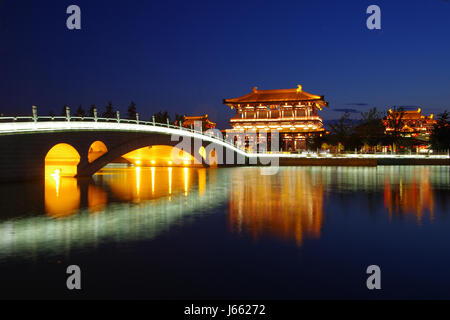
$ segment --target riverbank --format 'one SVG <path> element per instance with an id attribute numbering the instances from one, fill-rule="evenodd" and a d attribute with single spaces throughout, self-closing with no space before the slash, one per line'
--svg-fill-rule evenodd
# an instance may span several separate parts
<path id="1" fill-rule="evenodd" d="M 401 166 L 422 165 L 450 165 L 450 158 L 445 159 L 425 158 L 280 158 L 279 163 L 280 166 L 365 166 L 370 167 L 382 165 L 396 165 Z"/>

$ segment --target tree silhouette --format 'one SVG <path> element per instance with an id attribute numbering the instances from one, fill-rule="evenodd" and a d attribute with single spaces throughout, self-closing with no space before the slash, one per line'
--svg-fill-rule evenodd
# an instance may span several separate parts
<path id="1" fill-rule="evenodd" d="M 83 105 L 79 105 L 79 106 L 75 114 L 73 115 L 80 117 L 85 117 L 86 115 L 86 113 L 82 106 Z"/>
<path id="2" fill-rule="evenodd" d="M 132 120 L 136 120 L 136 113 L 137 115 L 136 105 L 132 100 L 128 108 L 127 115 L 128 119 Z"/>
<path id="3" fill-rule="evenodd" d="M 405 123 L 404 117 L 405 113 L 404 109 L 402 108 L 393 107 L 388 113 L 385 119 L 385 126 L 391 130 L 385 132 L 390 136 L 394 151 L 396 149 L 396 145 L 401 141 L 403 130 Z"/>
<path id="4" fill-rule="evenodd" d="M 186 116 L 182 115 L 176 113 L 175 115 L 174 124 L 174 125 L 178 126 L 182 125 L 183 121 L 184 121 L 185 117 Z"/>
<path id="5" fill-rule="evenodd" d="M 355 128 L 355 133 L 360 140 L 361 140 L 361 144 L 367 144 L 373 146 L 378 143 L 383 141 L 385 128 L 382 121 L 382 113 L 377 111 L 376 106 L 367 112 L 362 112 L 361 115 L 362 119 L 361 119 L 359 124 Z"/>
<path id="6" fill-rule="evenodd" d="M 170 123 L 170 117 L 167 111 L 159 111 L 158 113 L 154 114 L 155 120 L 158 123 L 163 123 L 163 124 L 167 123 L 167 121 L 168 119 Z"/>
<path id="7" fill-rule="evenodd" d="M 106 109 L 102 116 L 105 118 L 115 118 L 116 116 L 112 102 L 111 101 L 107 103 Z"/>
<path id="8" fill-rule="evenodd" d="M 432 134 L 430 139 L 433 150 L 439 151 L 450 150 L 450 127 L 449 114 L 446 109 L 441 115 L 440 113 L 437 123 L 434 125 Z"/>
<path id="9" fill-rule="evenodd" d="M 346 111 L 343 116 L 335 123 L 330 124 L 330 131 L 332 135 L 334 135 L 337 141 L 345 144 L 345 142 L 350 135 L 353 134 L 354 128 L 350 118 L 350 114 Z"/>

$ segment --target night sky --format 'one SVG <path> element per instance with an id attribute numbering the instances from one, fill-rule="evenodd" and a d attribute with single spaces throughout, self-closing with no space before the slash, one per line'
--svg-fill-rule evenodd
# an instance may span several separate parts
<path id="1" fill-rule="evenodd" d="M 223 129 L 232 113 L 221 99 L 245 95 L 256 85 L 261 89 L 295 88 L 301 83 L 305 91 L 324 96 L 331 106 L 320 114 L 326 119 L 335 119 L 341 115 L 340 109 L 366 110 L 373 106 L 383 109 L 391 105 L 421 106 L 425 113 L 437 113 L 450 108 L 450 2 L 442 0 L 389 1 L 336 0 L 292 1 L 259 1 L 235 0 L 181 1 L 41 0 L 37 1 L 0 0 L 0 112 L 7 114 L 29 114 L 33 104 L 38 106 L 40 113 L 47 113 L 51 110 L 58 114 L 66 103 L 74 109 L 81 104 L 86 109 L 94 103 L 102 110 L 109 100 L 124 113 L 131 100 L 135 101 L 139 112 L 146 119 L 159 110 L 194 115 L 207 113 Z M 82 31 L 71 31 L 66 28 L 66 8 L 72 4 L 80 5 L 82 14 Z M 382 29 L 373 31 L 366 29 L 366 8 L 372 4 L 380 5 L 382 12 Z"/>

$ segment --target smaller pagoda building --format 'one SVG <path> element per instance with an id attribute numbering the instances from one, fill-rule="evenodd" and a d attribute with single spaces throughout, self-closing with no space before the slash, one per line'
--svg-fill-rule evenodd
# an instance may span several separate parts
<path id="1" fill-rule="evenodd" d="M 236 116 L 230 119 L 230 124 L 232 128 L 226 130 L 226 135 L 244 136 L 243 141 L 239 138 L 234 139 L 236 144 L 247 149 L 251 145 L 249 139 L 257 139 L 261 143 L 260 133 L 266 133 L 261 137 L 267 137 L 269 147 L 271 136 L 270 131 L 277 130 L 279 133 L 279 146 L 282 151 L 297 151 L 306 149 L 306 142 L 309 136 L 324 134 L 323 122 L 318 113 L 323 107 L 327 107 L 328 103 L 324 100 L 324 96 L 314 95 L 303 91 L 302 86 L 298 84 L 298 88 L 292 89 L 270 90 L 260 90 L 256 87 L 248 94 L 239 98 L 224 99 L 223 103 L 236 111 Z M 239 133 L 249 133 L 250 131 L 256 135 L 239 135 Z"/>
<path id="2" fill-rule="evenodd" d="M 433 130 L 433 126 L 438 122 L 434 118 L 433 113 L 429 116 L 422 115 L 422 109 L 418 108 L 417 110 L 402 110 L 404 109 L 394 110 L 390 109 L 387 115 L 383 120 L 384 125 L 386 133 L 392 133 L 397 130 L 402 136 L 428 140 Z"/>
<path id="3" fill-rule="evenodd" d="M 208 117 L 208 114 L 207 114 L 203 116 L 184 116 L 183 123 L 182 121 L 182 126 L 188 128 L 194 127 L 196 121 L 197 122 L 201 122 L 202 124 L 202 130 L 205 131 L 209 129 L 213 129 L 216 128 L 216 123 L 210 121 Z"/>

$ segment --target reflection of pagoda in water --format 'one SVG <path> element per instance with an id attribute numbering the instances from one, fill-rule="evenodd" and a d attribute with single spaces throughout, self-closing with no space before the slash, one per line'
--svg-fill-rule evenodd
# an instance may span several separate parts
<path id="1" fill-rule="evenodd" d="M 234 170 L 232 179 L 233 183 L 230 196 L 230 212 L 229 217 L 230 227 L 235 231 L 249 233 L 256 239 L 266 236 L 273 236 L 286 240 L 295 240 L 297 244 L 301 245 L 304 238 L 319 238 L 323 221 L 323 186 L 320 178 L 313 177 L 309 171 L 295 169 L 286 170 L 279 176 L 254 175 L 254 171 L 250 171 L 247 177 L 246 170 Z M 244 185 L 241 180 L 251 180 Z"/>
<path id="2" fill-rule="evenodd" d="M 405 184 L 400 177 L 399 185 L 394 185 L 387 179 L 385 180 L 384 189 L 384 204 L 388 211 L 390 216 L 394 215 L 415 214 L 419 225 L 421 222 L 424 214 L 427 210 L 430 215 L 429 217 L 432 221 L 434 210 L 434 199 L 432 186 L 430 182 L 430 172 L 426 168 L 413 174 L 412 180 Z"/>

